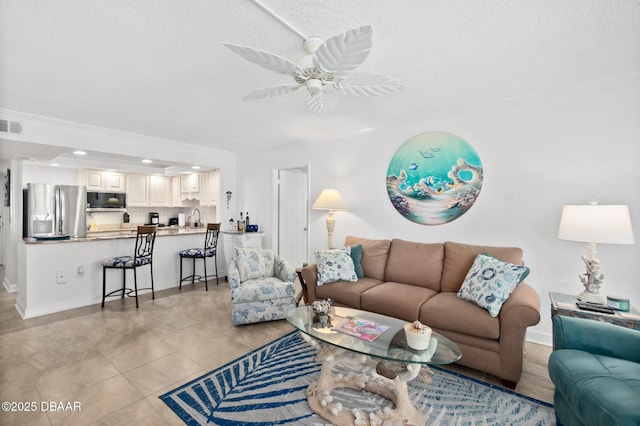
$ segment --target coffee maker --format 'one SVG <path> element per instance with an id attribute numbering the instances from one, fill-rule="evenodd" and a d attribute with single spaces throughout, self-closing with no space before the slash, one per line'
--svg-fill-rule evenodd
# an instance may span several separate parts
<path id="1" fill-rule="evenodd" d="M 149 212 L 149 224 L 154 225 L 158 225 L 159 223 L 159 213 L 155 212 Z"/>

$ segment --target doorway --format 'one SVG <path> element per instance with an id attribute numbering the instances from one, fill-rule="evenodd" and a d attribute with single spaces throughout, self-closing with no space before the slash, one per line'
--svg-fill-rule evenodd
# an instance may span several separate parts
<path id="1" fill-rule="evenodd" d="M 9 196 L 10 192 L 9 183 L 9 179 L 10 173 L 8 168 L 5 175 L 5 173 L 0 174 L 0 180 L 3 182 L 0 186 L 0 266 L 5 266 L 5 228 L 4 223 L 5 219 L 5 213 L 9 211 L 9 207 L 4 207 L 9 204 Z M 2 278 L 0 276 L 0 281 Z"/>
<path id="2" fill-rule="evenodd" d="M 301 267 L 304 262 L 309 262 L 309 165 L 301 167 L 282 169 L 277 170 L 277 179 L 275 179 L 277 199 L 277 251 L 280 256 L 285 259 L 294 267 Z"/>

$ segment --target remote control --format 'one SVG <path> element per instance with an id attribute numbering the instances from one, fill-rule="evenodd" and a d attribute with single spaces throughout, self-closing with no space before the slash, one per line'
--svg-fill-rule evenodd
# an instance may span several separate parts
<path id="1" fill-rule="evenodd" d="M 579 309 L 585 310 L 602 313 L 609 314 L 614 314 L 615 311 L 607 306 L 590 303 L 579 302 L 575 302 Z"/>

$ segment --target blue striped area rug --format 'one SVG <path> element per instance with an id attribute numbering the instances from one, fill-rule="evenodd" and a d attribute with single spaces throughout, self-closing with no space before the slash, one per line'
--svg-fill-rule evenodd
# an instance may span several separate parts
<path id="1" fill-rule="evenodd" d="M 317 351 L 299 336 L 299 332 L 292 332 L 248 354 L 161 396 L 162 400 L 188 425 L 326 425 L 326 421 L 309 410 L 304 390 L 319 376 L 320 366 L 314 360 Z M 416 405 L 425 415 L 428 424 L 453 425 L 554 425 L 556 421 L 553 406 L 526 396 L 434 367 L 433 384 L 426 384 L 417 378 L 409 382 L 409 394 Z M 336 391 L 331 395 L 347 409 L 370 407 L 373 412 L 392 403 L 379 395 L 345 389 Z"/>

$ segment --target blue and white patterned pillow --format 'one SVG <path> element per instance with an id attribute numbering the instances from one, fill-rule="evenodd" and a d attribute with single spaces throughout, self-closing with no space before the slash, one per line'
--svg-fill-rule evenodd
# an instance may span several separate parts
<path id="1" fill-rule="evenodd" d="M 492 317 L 497 317 L 503 304 L 508 298 L 516 287 L 530 272 L 529 268 L 523 265 L 512 264 L 498 259 L 486 254 L 479 254 L 468 272 L 462 285 L 456 296 L 462 299 L 466 300 L 486 309 Z"/>
<path id="2" fill-rule="evenodd" d="M 267 268 L 266 262 L 261 248 L 249 247 L 251 248 L 236 248 L 235 249 L 236 260 L 235 258 L 237 268 L 239 272 L 241 283 L 249 279 L 261 278 L 266 276 Z M 273 270 L 273 260 L 271 260 L 271 270 Z"/>
<path id="3" fill-rule="evenodd" d="M 358 278 L 355 272 L 353 261 L 350 254 L 352 248 L 348 247 L 325 250 L 319 250 L 314 252 L 318 271 L 317 278 L 317 285 L 321 286 L 326 283 L 341 281 L 349 281 L 356 282 Z"/>

